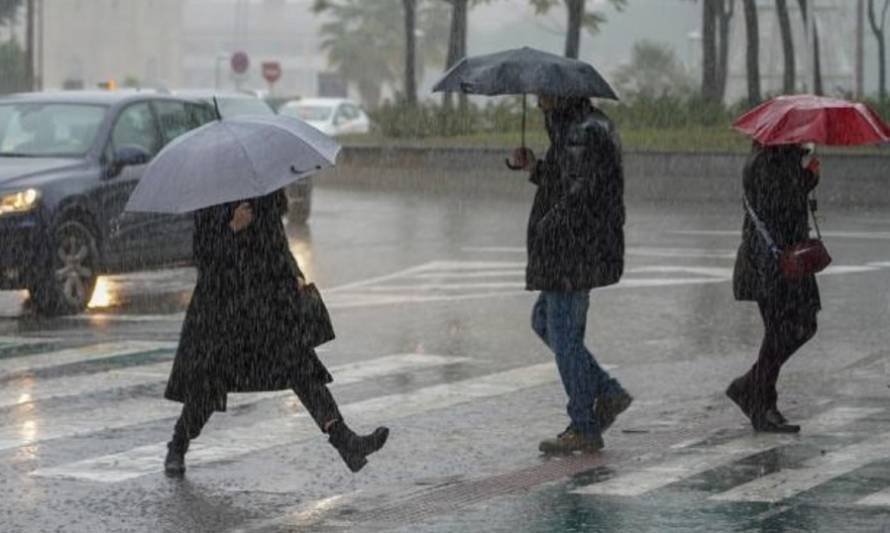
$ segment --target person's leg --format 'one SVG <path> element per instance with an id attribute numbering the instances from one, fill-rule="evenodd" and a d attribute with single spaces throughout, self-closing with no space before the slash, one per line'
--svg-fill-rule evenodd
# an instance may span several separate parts
<path id="1" fill-rule="evenodd" d="M 553 349 L 563 385 L 569 399 L 567 411 L 575 430 L 587 436 L 599 436 L 600 430 L 593 409 L 597 391 L 603 379 L 603 373 L 584 346 L 584 338 L 586 327 L 586 316 L 589 303 L 588 294 L 583 292 L 546 292 L 547 337 L 549 346 Z"/>
<path id="2" fill-rule="evenodd" d="M 322 432 L 329 435 L 329 441 L 337 450 L 351 471 L 358 472 L 367 464 L 367 456 L 381 449 L 388 438 L 389 430 L 385 427 L 378 427 L 372 434 L 364 436 L 357 435 L 347 426 L 327 385 L 313 379 L 305 379 L 296 384 L 294 390 L 300 400 Z"/>
<path id="3" fill-rule="evenodd" d="M 762 388 L 762 393 L 767 409 L 777 410 L 777 403 L 778 395 L 776 387 L 781 369 L 788 360 L 803 346 L 814 337 L 817 329 L 816 311 L 793 309 L 776 315 L 776 322 L 773 328 L 776 339 L 774 343 L 774 350 L 771 357 L 762 363 L 762 367 L 758 370 L 761 377 L 759 381 Z"/>
<path id="4" fill-rule="evenodd" d="M 167 444 L 168 452 L 165 462 L 165 472 L 170 475 L 182 475 L 185 471 L 184 457 L 188 450 L 190 441 L 198 437 L 207 422 L 213 413 L 213 409 L 205 407 L 199 402 L 189 402 L 184 404 L 180 416 L 175 425 L 172 440 Z"/>

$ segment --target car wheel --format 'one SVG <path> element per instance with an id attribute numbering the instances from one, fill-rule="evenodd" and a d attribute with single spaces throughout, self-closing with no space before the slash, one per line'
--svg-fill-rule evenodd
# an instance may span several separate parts
<path id="1" fill-rule="evenodd" d="M 41 275 L 41 279 L 31 291 L 32 298 L 39 313 L 48 315 L 71 314 L 81 312 L 86 309 L 95 289 L 97 277 L 98 255 L 96 240 L 91 230 L 84 224 L 76 220 L 67 220 L 58 224 L 52 233 L 51 266 Z"/>

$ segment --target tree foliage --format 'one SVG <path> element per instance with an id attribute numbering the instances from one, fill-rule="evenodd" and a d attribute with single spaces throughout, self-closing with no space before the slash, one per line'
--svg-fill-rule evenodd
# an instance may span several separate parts
<path id="1" fill-rule="evenodd" d="M 674 50 L 667 45 L 649 40 L 636 42 L 632 51 L 631 61 L 618 69 L 614 78 L 623 100 L 633 100 L 641 98 L 652 99 L 667 96 L 682 96 L 692 91 L 693 81 L 677 56 Z"/>
<path id="2" fill-rule="evenodd" d="M 564 4 L 567 10 L 567 27 L 565 53 L 567 57 L 577 58 L 580 50 L 580 37 L 581 29 L 586 29 L 589 33 L 596 34 L 607 20 L 606 15 L 600 11 L 588 11 L 587 6 L 587 0 L 529 0 L 538 14 L 545 14 L 558 5 Z M 620 11 L 627 5 L 627 0 L 609 0 L 610 4 Z"/>
<path id="3" fill-rule="evenodd" d="M 356 85 L 365 106 L 374 107 L 379 103 L 385 86 L 401 89 L 405 71 L 405 34 L 402 15 L 403 5 L 401 0 L 316 0 L 313 6 L 314 12 L 326 16 L 320 30 L 322 37 L 321 47 L 327 54 L 329 64 L 347 81 Z M 448 32 L 448 20 L 447 7 L 441 2 L 420 1 L 417 12 L 417 76 L 422 77 L 426 65 L 443 63 Z"/>

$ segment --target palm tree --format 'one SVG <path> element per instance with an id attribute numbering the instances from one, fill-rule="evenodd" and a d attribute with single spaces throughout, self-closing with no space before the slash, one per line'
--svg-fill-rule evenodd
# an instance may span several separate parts
<path id="1" fill-rule="evenodd" d="M 721 102 L 724 98 L 728 74 L 729 42 L 731 20 L 734 15 L 735 0 L 703 0 L 702 31 L 702 96 L 706 101 L 715 102 Z"/>
<path id="2" fill-rule="evenodd" d="M 762 100 L 761 93 L 761 81 L 759 67 L 759 25 L 756 0 L 743 0 L 747 42 L 746 65 L 748 85 L 748 100 L 750 105 L 756 105 Z"/>
<path id="3" fill-rule="evenodd" d="M 416 60 L 417 6 L 417 0 L 402 0 L 403 7 L 405 46 L 405 57 L 404 92 L 403 97 L 408 105 L 413 106 L 417 104 Z"/>
<path id="4" fill-rule="evenodd" d="M 327 52 L 329 62 L 342 78 L 355 84 L 366 107 L 374 108 L 379 104 L 384 86 L 393 86 L 400 82 L 407 98 L 412 93 L 408 84 L 421 75 L 426 64 L 435 63 L 441 64 L 444 56 L 444 38 L 447 28 L 440 8 L 423 4 L 415 13 L 416 30 L 411 33 L 413 38 L 418 32 L 426 37 L 420 44 L 415 41 L 416 48 L 410 46 L 406 34 L 392 31 L 392 16 L 405 8 L 404 0 L 316 0 L 313 8 L 316 13 L 324 13 L 328 20 L 321 25 L 321 48 Z M 414 61 L 406 61 L 409 48 L 414 48 Z M 414 71 L 413 75 L 407 73 L 411 67 Z"/>
<path id="5" fill-rule="evenodd" d="M 24 0 L 0 0 L 0 27 L 10 25 L 14 23 L 19 10 Z"/>
<path id="6" fill-rule="evenodd" d="M 567 21 L 568 23 L 565 48 L 565 57 L 578 59 L 580 48 L 581 29 L 585 28 L 592 33 L 596 33 L 601 25 L 607 20 L 604 14 L 600 12 L 591 12 L 587 10 L 587 0 L 530 0 L 538 13 L 542 14 L 547 12 L 562 1 L 566 7 L 568 15 Z M 608 0 L 619 11 L 626 6 L 628 0 Z"/>
<path id="7" fill-rule="evenodd" d="M 787 0 L 776 0 L 776 7 L 782 41 L 784 62 L 783 91 L 786 95 L 795 92 L 796 80 L 794 46 L 791 24 L 787 3 Z"/>

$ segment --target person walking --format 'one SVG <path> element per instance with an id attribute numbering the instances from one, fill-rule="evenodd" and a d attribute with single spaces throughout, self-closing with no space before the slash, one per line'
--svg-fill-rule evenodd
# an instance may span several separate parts
<path id="1" fill-rule="evenodd" d="M 731 382 L 726 394 L 750 420 L 754 429 L 763 432 L 796 433 L 801 426 L 790 424 L 777 407 L 778 394 L 776 386 L 781 368 L 817 332 L 817 315 L 821 308 L 819 289 L 814 275 L 806 275 L 799 279 L 788 279 L 781 271 L 777 254 L 779 250 L 809 238 L 809 193 L 818 185 L 820 164 L 815 157 L 806 162 L 809 151 L 799 144 L 764 146 L 755 142 L 743 175 L 745 206 L 742 241 L 738 250 L 733 279 L 734 295 L 737 301 L 757 301 L 764 326 L 764 334 L 757 360 L 747 373 Z"/>
<path id="2" fill-rule="evenodd" d="M 568 401 L 567 410 L 570 421 L 569 427 L 555 438 L 541 442 L 539 448 L 544 453 L 594 452 L 604 448 L 602 434 L 631 403 L 632 398 L 617 381 L 601 368 L 584 343 L 590 290 L 618 283 L 623 273 L 625 211 L 623 201 L 623 177 L 620 142 L 613 123 L 586 98 L 554 97 L 540 95 L 537 102 L 544 115 L 551 145 L 542 161 L 538 161 L 531 150 L 523 147 L 514 151 L 510 168 L 530 170 L 530 181 L 538 187 L 528 222 L 526 286 L 528 290 L 541 291 L 532 313 L 532 328 L 553 352 Z"/>
<path id="3" fill-rule="evenodd" d="M 226 410 L 227 394 L 233 392 L 253 392 L 292 389 L 350 469 L 357 473 L 367 462 L 367 456 L 382 448 L 390 431 L 383 426 L 366 436 L 358 436 L 347 426 L 327 385 L 332 382 L 332 377 L 311 347 L 302 346 L 297 340 L 300 329 L 299 298 L 305 279 L 290 251 L 282 219 L 288 205 L 283 189 L 271 194 L 252 200 L 208 207 L 195 212 L 194 257 L 198 272 L 197 284 L 187 311 L 178 348 L 165 393 L 167 399 L 183 403 L 182 413 L 176 423 L 164 465 L 167 475 L 180 476 L 185 473 L 185 456 L 191 441 L 198 437 L 213 412 Z"/>

